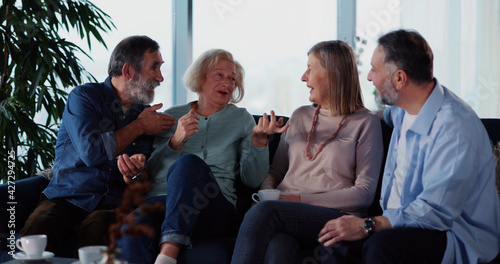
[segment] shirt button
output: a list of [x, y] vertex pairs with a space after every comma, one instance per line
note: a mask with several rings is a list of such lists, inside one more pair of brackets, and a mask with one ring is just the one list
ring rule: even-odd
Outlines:
[[133, 142], [132, 145], [135, 146], [136, 144], [137, 143]]
[[203, 149], [204, 149], [204, 146], [200, 147]]
[[206, 118], [205, 116], [205, 120], [208, 120], [207, 116]]

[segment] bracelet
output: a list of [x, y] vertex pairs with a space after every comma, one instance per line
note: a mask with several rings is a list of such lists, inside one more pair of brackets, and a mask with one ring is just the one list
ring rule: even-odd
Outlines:
[[140, 172], [133, 176], [125, 176], [128, 178], [132, 180], [140, 180], [141, 176], [142, 178], [143, 171], [141, 170]]

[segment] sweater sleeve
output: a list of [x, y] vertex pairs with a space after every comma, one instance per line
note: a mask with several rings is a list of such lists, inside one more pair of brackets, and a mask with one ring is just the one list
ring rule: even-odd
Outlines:
[[268, 145], [261, 148], [256, 147], [251, 144], [251, 136], [255, 122], [252, 115], [250, 115], [245, 109], [245, 113], [242, 118], [244, 130], [243, 128], [244, 137], [240, 144], [240, 152], [241, 156], [240, 165], [240, 177], [243, 184], [252, 188], [256, 188], [260, 186], [266, 175], [269, 170], [269, 156]]
[[281, 139], [279, 143], [273, 159], [271, 167], [267, 176], [261, 186], [261, 189], [275, 189], [281, 182], [284, 178], [288, 169], [289, 162], [288, 155], [288, 145], [286, 142], [286, 131], [281, 135]]

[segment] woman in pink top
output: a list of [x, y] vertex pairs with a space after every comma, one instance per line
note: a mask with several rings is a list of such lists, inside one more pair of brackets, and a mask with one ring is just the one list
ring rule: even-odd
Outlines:
[[260, 189], [279, 189], [281, 194], [280, 201], [269, 201], [259, 202], [248, 211], [240, 229], [231, 263], [301, 263], [297, 255], [300, 244], [317, 243], [318, 234], [328, 220], [347, 214], [366, 216], [368, 208], [374, 199], [383, 156], [382, 136], [379, 118], [364, 107], [359, 82], [356, 60], [352, 49], [343, 41], [326, 41], [315, 44], [308, 53], [307, 69], [301, 78], [310, 90], [309, 100], [314, 104], [298, 108], [290, 117], [288, 130], [283, 133], [269, 173]]

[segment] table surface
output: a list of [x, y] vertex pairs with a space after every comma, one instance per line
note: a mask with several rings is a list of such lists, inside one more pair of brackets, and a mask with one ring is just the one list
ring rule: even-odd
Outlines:
[[15, 259], [4, 263], [9, 264], [22, 264], [20, 263], [27, 264], [39, 264], [37, 263], [44, 264], [50, 264], [48, 263], [57, 264], [70, 264], [74, 263], [78, 261], [78, 259], [66, 258], [55, 257], [44, 260], [34, 261], [19, 260], [15, 260]]

